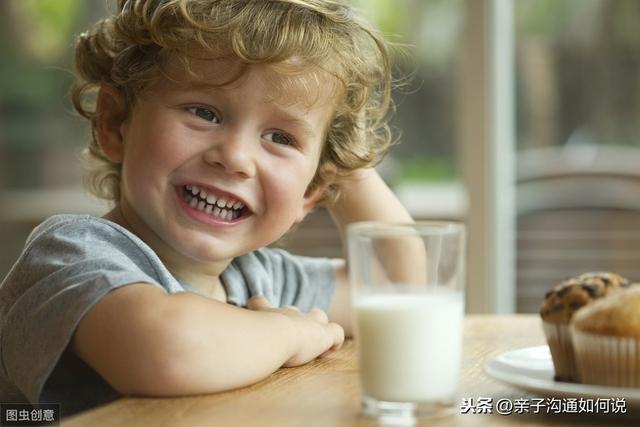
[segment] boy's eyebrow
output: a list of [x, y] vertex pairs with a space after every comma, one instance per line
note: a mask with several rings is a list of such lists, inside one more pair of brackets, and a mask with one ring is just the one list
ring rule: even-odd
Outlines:
[[296, 127], [309, 136], [314, 138], [315, 133], [310, 123], [303, 119], [301, 119], [283, 111], [277, 111], [275, 114], [277, 120], [284, 122], [290, 123], [291, 125]]

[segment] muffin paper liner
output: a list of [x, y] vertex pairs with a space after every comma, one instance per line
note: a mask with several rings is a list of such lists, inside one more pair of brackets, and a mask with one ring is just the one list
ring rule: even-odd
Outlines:
[[564, 381], [578, 382], [580, 378], [575, 361], [573, 343], [569, 326], [565, 324], [556, 324], [543, 321], [543, 328], [551, 354], [555, 371], [555, 380]]
[[640, 340], [635, 338], [605, 336], [578, 331], [572, 327], [572, 333], [576, 362], [581, 381], [586, 384], [590, 384], [619, 387], [640, 387]]

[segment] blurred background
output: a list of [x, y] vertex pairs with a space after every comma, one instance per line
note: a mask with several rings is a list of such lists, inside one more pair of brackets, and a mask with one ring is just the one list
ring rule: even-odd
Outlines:
[[[513, 216], [512, 250], [501, 253], [496, 263], [513, 266], [509, 311], [535, 312], [545, 291], [559, 280], [584, 271], [611, 270], [640, 281], [640, 3], [636, 0], [520, 0], [510, 3], [506, 20], [512, 28], [499, 37], [508, 41], [513, 79], [507, 82], [512, 98], [510, 148], [500, 159], [513, 164], [505, 188], [514, 188], [508, 215]], [[19, 254], [30, 230], [49, 215], [64, 212], [102, 214], [106, 206], [82, 192], [78, 155], [88, 138], [89, 126], [74, 114], [66, 95], [72, 80], [72, 54], [74, 37], [115, 6], [108, 0], [5, 0], [0, 3], [0, 243], [0, 277], [4, 277]], [[376, 22], [391, 41], [407, 45], [408, 58], [399, 58], [399, 74], [413, 73], [411, 83], [395, 93], [397, 111], [392, 123], [402, 142], [381, 166], [382, 174], [416, 218], [471, 220], [474, 186], [465, 169], [473, 168], [474, 159], [464, 158], [465, 147], [474, 144], [474, 130], [463, 129], [466, 104], [475, 102], [485, 92], [475, 91], [469, 82], [488, 65], [481, 59], [472, 62], [475, 40], [470, 28], [488, 28], [496, 24], [479, 4], [491, 5], [491, 1], [457, 0], [352, 0], [355, 5]], [[327, 213], [320, 208], [293, 234], [281, 243], [297, 253], [340, 257], [340, 244]], [[469, 253], [470, 260], [481, 256], [482, 246]], [[486, 137], [484, 127], [477, 128], [478, 141]], [[476, 280], [470, 269], [469, 286]]]

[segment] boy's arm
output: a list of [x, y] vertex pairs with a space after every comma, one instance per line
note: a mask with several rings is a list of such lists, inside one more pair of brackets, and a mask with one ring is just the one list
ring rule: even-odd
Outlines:
[[[374, 169], [361, 169], [354, 172], [342, 187], [342, 196], [336, 204], [328, 208], [331, 215], [339, 230], [343, 246], [343, 253], [346, 261], [346, 228], [351, 223], [359, 221], [377, 221], [409, 223], [413, 221], [409, 213]], [[353, 336], [350, 295], [348, 284], [348, 263], [343, 260], [335, 260], [337, 282], [335, 296], [328, 314], [330, 319], [344, 327], [346, 336]]]
[[163, 290], [148, 284], [140, 283], [126, 286], [110, 292], [91, 308], [81, 321], [72, 339], [72, 347], [76, 354], [97, 372], [119, 392], [126, 395], [169, 396], [200, 394], [227, 390], [251, 384], [264, 378], [282, 366], [296, 366], [310, 361], [329, 350], [340, 346], [344, 337], [342, 329], [336, 323], [328, 323], [326, 314], [317, 309], [305, 314], [290, 308], [272, 309], [263, 298], [252, 298], [249, 302], [250, 311], [187, 292], [168, 295]]

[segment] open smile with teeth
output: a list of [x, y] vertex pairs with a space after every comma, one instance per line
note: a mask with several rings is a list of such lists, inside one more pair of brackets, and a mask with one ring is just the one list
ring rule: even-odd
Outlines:
[[206, 213], [222, 220], [231, 221], [236, 219], [249, 211], [242, 202], [224, 197], [217, 197], [194, 185], [187, 185], [182, 187], [182, 197], [188, 203], [190, 207]]

